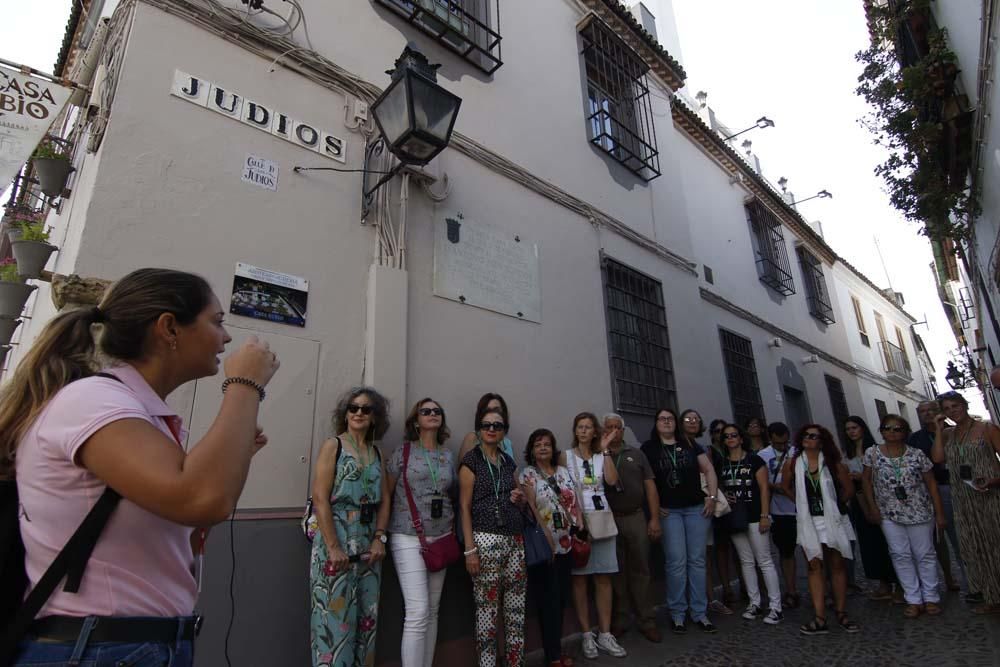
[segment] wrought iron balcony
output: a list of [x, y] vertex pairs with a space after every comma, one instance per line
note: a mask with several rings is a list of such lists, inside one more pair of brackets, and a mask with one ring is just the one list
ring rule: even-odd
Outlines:
[[453, 52], [484, 72], [491, 74], [502, 65], [499, 28], [499, 0], [416, 0], [373, 0], [377, 4], [388, 8]]
[[757, 198], [747, 203], [745, 207], [752, 234], [752, 241], [756, 257], [756, 264], [760, 281], [780, 294], [787, 296], [794, 294], [795, 290], [780, 219]]
[[804, 278], [808, 305], [810, 314], [820, 321], [828, 325], [834, 323], [833, 311], [820, 260], [800, 244], [797, 249]]
[[890, 381], [901, 384], [908, 384], [913, 378], [910, 366], [903, 350], [898, 346], [888, 341], [881, 341], [880, 344], [887, 377]]

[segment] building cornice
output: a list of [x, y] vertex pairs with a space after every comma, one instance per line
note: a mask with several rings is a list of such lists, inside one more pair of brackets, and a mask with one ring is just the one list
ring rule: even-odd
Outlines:
[[744, 308], [701, 286], [700, 295], [703, 300], [732, 314], [749, 323], [801, 348], [802, 349], [851, 374], [871, 381], [898, 394], [905, 395], [916, 401], [927, 400], [927, 397], [906, 387], [900, 387], [891, 383], [884, 377], [870, 370], [843, 360], [810, 343], [790, 332], [752, 313]]
[[656, 76], [669, 85], [675, 92], [684, 86], [686, 74], [680, 63], [667, 52], [659, 43], [656, 38], [645, 29], [626, 7], [616, 0], [581, 0], [582, 4], [609, 25], [614, 31], [628, 46], [636, 51]]

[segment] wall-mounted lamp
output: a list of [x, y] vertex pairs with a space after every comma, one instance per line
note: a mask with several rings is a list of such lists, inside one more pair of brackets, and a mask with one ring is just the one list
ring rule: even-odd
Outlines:
[[819, 363], [819, 359], [817, 355], [810, 355], [802, 358], [802, 364], [808, 364]]
[[953, 361], [949, 361], [947, 364], [947, 372], [945, 378], [949, 385], [955, 391], [967, 388], [967, 383], [965, 373], [958, 369]]
[[781, 176], [777, 182], [783, 193], [787, 191], [788, 178]]
[[774, 121], [765, 116], [762, 116], [751, 126], [734, 134], [724, 137], [725, 140], [730, 140], [737, 136], [754, 129], [764, 129], [768, 127], [775, 127]]
[[776, 337], [767, 341], [768, 347], [771, 348], [780, 348], [782, 345], [782, 340], [780, 337]]
[[[800, 203], [814, 199], [819, 198], [825, 199], [832, 198], [832, 194], [828, 190], [823, 189], [817, 193], [817, 194], [807, 198], [791, 202], [791, 205], [796, 205]], [[781, 183], [779, 180], [779, 184]]]

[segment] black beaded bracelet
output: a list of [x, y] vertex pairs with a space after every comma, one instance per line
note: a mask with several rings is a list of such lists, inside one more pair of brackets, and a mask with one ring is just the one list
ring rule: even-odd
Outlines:
[[253, 388], [258, 392], [260, 401], [264, 400], [266, 394], [264, 388], [258, 383], [248, 378], [242, 377], [227, 377], [222, 384], [222, 393], [225, 393], [229, 385], [234, 384], [242, 384]]

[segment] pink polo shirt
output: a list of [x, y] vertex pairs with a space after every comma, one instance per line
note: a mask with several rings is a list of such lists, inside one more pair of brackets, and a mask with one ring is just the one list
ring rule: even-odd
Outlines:
[[[106, 484], [73, 460], [79, 449], [97, 430], [120, 419], [145, 419], [173, 441], [177, 443], [172, 427], [183, 441], [181, 419], [159, 397], [132, 366], [126, 365], [105, 370], [124, 382], [94, 376], [77, 381], [60, 390], [38, 416], [19, 444], [16, 459], [16, 476], [21, 507], [20, 529], [26, 550], [26, 569], [33, 587], [103, 492]], [[86, 568], [78, 594], [64, 593], [61, 585], [38, 615], [167, 616], [191, 615], [197, 594], [190, 537], [192, 529], [156, 516], [124, 498], [115, 509], [96, 546]]]

